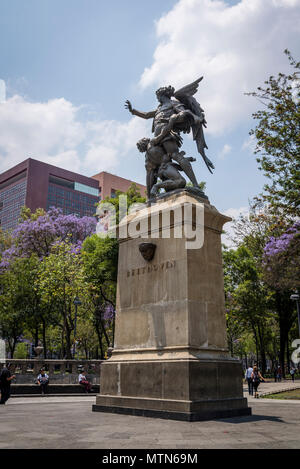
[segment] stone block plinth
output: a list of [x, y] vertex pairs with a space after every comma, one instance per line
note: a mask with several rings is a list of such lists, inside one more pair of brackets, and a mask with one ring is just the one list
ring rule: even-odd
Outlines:
[[[205, 199], [201, 199], [183, 190], [178, 193], [164, 197], [153, 205], [125, 218], [119, 226], [120, 239], [115, 336], [115, 345], [111, 358], [102, 364], [101, 377], [101, 393], [97, 396], [93, 411], [112, 412], [191, 421], [251, 414], [242, 390], [242, 367], [239, 361], [230, 357], [227, 349], [221, 243], [221, 233], [223, 224], [230, 219], [221, 214]], [[149, 242], [156, 245], [154, 257], [150, 261], [144, 258], [139, 249], [140, 244]], [[132, 223], [136, 224], [140, 237], [133, 237]], [[191, 232], [196, 232], [194, 244], [190, 242]], [[192, 207], [189, 218], [187, 206]]]

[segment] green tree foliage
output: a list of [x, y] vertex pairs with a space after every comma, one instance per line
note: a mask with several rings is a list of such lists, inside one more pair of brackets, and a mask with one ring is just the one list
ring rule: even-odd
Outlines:
[[24, 359], [28, 358], [27, 356], [28, 352], [27, 348], [27, 344], [23, 342], [19, 342], [16, 346], [14, 356], [15, 359]]
[[[93, 235], [84, 241], [82, 249], [82, 255], [85, 277], [88, 287], [89, 300], [87, 304], [89, 309], [98, 338], [101, 358], [104, 358], [106, 350], [109, 346], [113, 346], [114, 340], [114, 315], [116, 304], [116, 290], [118, 262], [118, 241], [116, 238], [104, 237]], [[127, 196], [127, 208], [131, 207], [135, 204], [142, 204], [146, 202], [146, 198], [141, 196], [136, 184], [132, 184], [125, 194], [117, 190], [115, 198], [106, 198], [100, 205], [100, 213], [102, 205], [105, 211], [107, 202], [113, 206], [116, 214], [116, 223], [118, 224], [120, 220], [119, 203], [119, 196]]]
[[9, 270], [2, 272], [0, 278], [0, 327], [3, 338], [7, 340], [8, 347], [12, 357], [14, 353], [18, 339], [24, 331], [26, 325], [32, 324], [36, 311], [38, 300], [35, 296], [34, 283], [36, 276], [36, 266], [37, 268], [36, 258], [33, 257], [29, 258], [24, 258], [16, 259]]
[[271, 237], [267, 243], [264, 250], [263, 265], [264, 277], [267, 283], [275, 289], [279, 291], [286, 291], [296, 289], [300, 289], [300, 222], [298, 221], [279, 237]]
[[270, 314], [268, 300], [269, 302], [268, 292], [261, 278], [261, 274], [257, 268], [256, 261], [248, 248], [244, 246], [240, 246], [237, 250], [225, 250], [223, 255], [224, 263], [224, 282], [226, 299], [227, 317], [230, 334], [235, 333], [235, 341], [239, 339], [236, 335], [247, 331], [251, 331], [256, 345], [257, 354], [261, 359], [263, 372], [265, 371], [268, 339], [270, 334], [269, 327]]
[[265, 194], [261, 197], [269, 203], [274, 212], [279, 211], [289, 216], [300, 216], [300, 74], [300, 62], [295, 61], [288, 50], [284, 50], [293, 69], [289, 75], [279, 73], [276, 78], [272, 76], [266, 81], [264, 87], [259, 87], [257, 91], [247, 94], [258, 99], [264, 108], [254, 113], [253, 117], [258, 121], [256, 128], [249, 133], [256, 138], [256, 151], [259, 167], [270, 180], [270, 184], [265, 184]]
[[[92, 234], [95, 230], [96, 220], [88, 217], [79, 218], [74, 215], [63, 215], [58, 209], [52, 209], [47, 212], [39, 208], [34, 214], [27, 208], [23, 208], [18, 226], [12, 234], [0, 232], [0, 324], [2, 336], [7, 340], [9, 350], [13, 356], [18, 340], [23, 336], [37, 344], [41, 334], [43, 339], [44, 355], [57, 356], [71, 358], [74, 343], [75, 315], [74, 297], [78, 296], [81, 301], [77, 316], [77, 356], [105, 358], [108, 347], [114, 342], [114, 320], [116, 297], [118, 254], [118, 240], [108, 237], [104, 238]], [[128, 208], [134, 204], [145, 203], [145, 198], [141, 196], [134, 183], [126, 193]], [[122, 193], [117, 191], [116, 198], [106, 199], [115, 209], [119, 222], [119, 197]]]
[[297, 248], [299, 241], [297, 235], [297, 223], [290, 229], [290, 221], [280, 214], [277, 216], [264, 204], [259, 207], [254, 204], [250, 206], [250, 217], [240, 217], [234, 224], [234, 234], [233, 238], [237, 246], [247, 248], [255, 262], [255, 267], [266, 292], [268, 308], [272, 313], [268, 322], [272, 330], [268, 340], [268, 356], [273, 360], [279, 360], [284, 371], [284, 363], [289, 363], [289, 348], [296, 318], [295, 305], [290, 301], [291, 287], [298, 281], [297, 268], [299, 261], [299, 252], [297, 258]]
[[[88, 301], [87, 306], [91, 314], [92, 319], [97, 335], [99, 341], [100, 353], [101, 358], [104, 358], [105, 350], [113, 343], [114, 323], [114, 314], [109, 317], [109, 311], [114, 313], [115, 307], [118, 257], [118, 244], [116, 239], [108, 237], [104, 238], [94, 235], [84, 241], [82, 251], [82, 256], [84, 273], [87, 286]], [[108, 332], [108, 322], [112, 324]]]
[[62, 355], [72, 359], [72, 335], [75, 325], [75, 313], [74, 298], [80, 293], [82, 301], [84, 298], [86, 287], [81, 257], [75, 248], [66, 241], [61, 241], [52, 246], [50, 254], [43, 261], [40, 265], [39, 280], [39, 289], [44, 301], [47, 305], [51, 300], [53, 313], [52, 322], [62, 330]]

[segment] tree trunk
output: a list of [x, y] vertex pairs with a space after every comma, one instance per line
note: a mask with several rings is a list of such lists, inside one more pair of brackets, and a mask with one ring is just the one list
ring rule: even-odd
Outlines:
[[104, 322], [102, 320], [100, 321], [102, 329], [105, 339], [107, 343], [107, 346], [110, 346], [110, 341], [105, 328]]
[[64, 328], [62, 329], [61, 338], [61, 351], [60, 356], [61, 354], [61, 359], [64, 359], [65, 353], [64, 338]]
[[259, 325], [258, 326], [258, 332], [260, 345], [261, 363], [262, 374], [264, 375], [266, 371], [266, 356], [264, 339], [263, 326]]
[[287, 370], [289, 374], [290, 371], [290, 359], [289, 342], [289, 335], [287, 334], [286, 348], [287, 358]]
[[252, 323], [252, 328], [254, 336], [255, 341], [256, 353], [256, 361], [258, 367], [259, 357], [259, 351], [258, 342], [257, 333], [255, 328], [253, 324]]
[[100, 359], [102, 360], [104, 359], [104, 355], [102, 339], [102, 331], [100, 329], [98, 324], [96, 324], [96, 330], [98, 338], [100, 350]]
[[12, 341], [10, 340], [7, 341], [10, 354], [11, 354], [11, 359], [13, 359], [14, 354], [17, 342], [17, 338], [13, 338]]
[[35, 330], [35, 347], [37, 347], [39, 342], [39, 329], [38, 325], [36, 325]]
[[71, 333], [72, 331], [67, 326], [65, 335], [66, 343], [66, 358], [68, 359], [72, 359], [72, 348]]
[[48, 358], [47, 357], [47, 350], [46, 333], [46, 322], [44, 318], [42, 320], [43, 329], [42, 332], [43, 337], [43, 341], [44, 351], [43, 349], [44, 355], [44, 359]]

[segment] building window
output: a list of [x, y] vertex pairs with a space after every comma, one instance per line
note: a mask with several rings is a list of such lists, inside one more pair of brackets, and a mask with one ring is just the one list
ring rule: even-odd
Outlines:
[[26, 177], [27, 170], [25, 170], [23, 171], [17, 175], [1, 183], [0, 184], [0, 191], [9, 186], [10, 186], [20, 180]]
[[[1, 226], [3, 230], [9, 230], [13, 229], [17, 226], [20, 213], [21, 209], [25, 204], [27, 181], [28, 180], [24, 179], [23, 180], [11, 186], [12, 185], [7, 186], [7, 184], [3, 190], [3, 184], [0, 192], [0, 196]], [[10, 179], [9, 182], [13, 181], [15, 183], [19, 175], [15, 177]], [[23, 176], [24, 176], [25, 172], [22, 172]]]
[[71, 190], [67, 188], [62, 188], [50, 183], [48, 188], [48, 192], [47, 209], [54, 207], [61, 208], [65, 214], [75, 214], [81, 217], [86, 216], [94, 216], [96, 211], [95, 206], [99, 201], [99, 197], [94, 196], [85, 194]]
[[98, 188], [93, 187], [89, 186], [76, 182], [75, 181], [74, 188], [75, 190], [88, 194], [96, 196], [98, 196]]
[[67, 187], [73, 189], [74, 189], [74, 182], [66, 179], [51, 175], [49, 177], [49, 182], [52, 183], [62, 186]]

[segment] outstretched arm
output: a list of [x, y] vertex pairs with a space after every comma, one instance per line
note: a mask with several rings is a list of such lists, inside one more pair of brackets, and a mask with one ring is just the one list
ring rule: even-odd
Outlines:
[[141, 112], [132, 108], [131, 102], [127, 100], [125, 103], [125, 108], [127, 108], [131, 114], [135, 115], [142, 118], [147, 119], [153, 118], [155, 116], [156, 110], [155, 111], [145, 112]]

